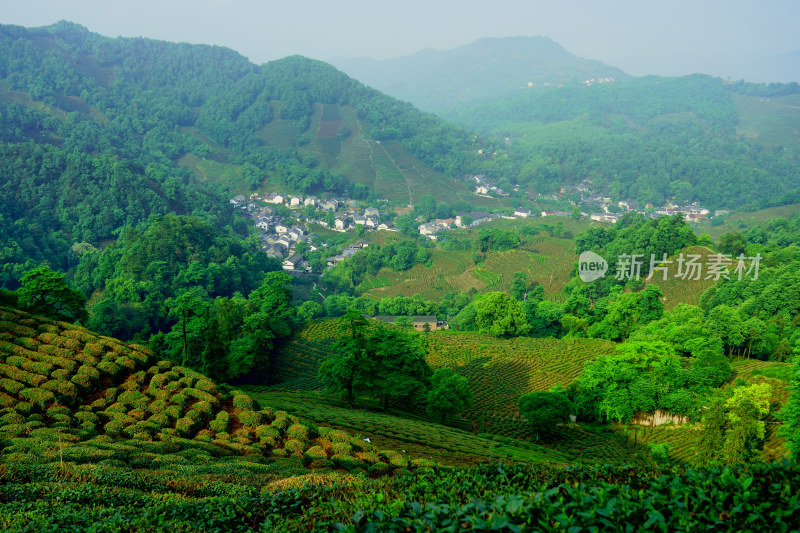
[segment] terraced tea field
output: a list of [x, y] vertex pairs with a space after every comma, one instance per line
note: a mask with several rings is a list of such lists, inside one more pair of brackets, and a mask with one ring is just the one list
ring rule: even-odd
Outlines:
[[557, 385], [566, 387], [580, 375], [586, 363], [601, 355], [613, 353], [614, 343], [595, 339], [582, 339], [562, 340], [550, 338], [537, 339], [524, 337], [509, 339], [499, 339], [483, 334], [443, 331], [428, 335], [428, 360], [433, 368], [448, 366], [469, 380], [474, 396], [472, 409], [463, 415], [471, 421], [477, 430], [510, 437], [527, 439], [535, 437], [517, 411], [517, 402], [520, 396], [529, 392], [547, 390]]
[[2, 462], [42, 463], [47, 462], [82, 463], [113, 462], [139, 467], [156, 463], [212, 462], [222, 457], [241, 457], [250, 462], [279, 461], [290, 458], [308, 468], [363, 470], [377, 476], [399, 469], [409, 469], [429, 463], [376, 447], [345, 432], [316, 426], [280, 410], [263, 409], [246, 394], [215, 383], [198, 373], [153, 356], [146, 348], [99, 336], [74, 325], [49, 320], [0, 307], [0, 438], [4, 439]]
[[254, 388], [249, 390], [252, 396], [260, 401], [294, 413], [317, 424], [356, 433], [358, 437], [367, 437], [380, 448], [390, 448], [441, 464], [456, 466], [484, 462], [488, 460], [515, 460], [529, 462], [568, 462], [572, 459], [559, 451], [530, 442], [523, 442], [486, 435], [475, 435], [462, 429], [440, 425], [423, 419], [410, 417], [407, 413], [383, 412], [369, 402], [360, 402], [357, 409], [347, 407], [344, 402], [318, 394], [310, 393], [290, 393]]
[[[667, 277], [665, 281], [663, 271], [656, 271], [651, 279], [645, 283], [657, 285], [664, 294], [663, 302], [666, 310], [670, 311], [681, 303], [699, 305], [700, 297], [704, 291], [715, 284], [715, 279], [706, 279], [708, 274], [709, 256], [715, 253], [707, 247], [693, 246], [683, 250], [684, 259], [688, 260], [690, 255], [697, 255], [701, 257], [696, 262], [703, 266], [699, 280], [689, 279], [683, 279], [677, 276], [680, 269], [675, 255], [667, 259], [673, 263], [667, 264]], [[690, 274], [687, 278], [692, 278]]]
[[[489, 335], [467, 332], [438, 331], [427, 334], [428, 360], [433, 368], [448, 366], [469, 380], [474, 396], [472, 409], [463, 414], [463, 426], [475, 433], [486, 434], [499, 438], [534, 442], [537, 437], [517, 411], [516, 406], [519, 397], [527, 392], [547, 390], [556, 385], [567, 386], [579, 376], [586, 362], [614, 350], [614, 343], [595, 339], [574, 339], [570, 340], [522, 338], [498, 339]], [[308, 391], [321, 392], [324, 384], [317, 379], [317, 369], [332, 350], [337, 331], [337, 320], [327, 319], [313, 322], [283, 347], [275, 362], [276, 382], [269, 390], [273, 393], [300, 392], [300, 397], [309, 398]], [[585, 435], [586, 431], [577, 425], [561, 429], [547, 444], [573, 460], [617, 462], [630, 455], [630, 450], [621, 451], [617, 442], [608, 443], [609, 436]], [[284, 401], [292, 396], [281, 396]]]
[[536, 281], [544, 287], [547, 299], [560, 302], [565, 296], [560, 292], [570, 279], [569, 275], [578, 256], [574, 254], [574, 242], [570, 239], [556, 238], [543, 233], [523, 240], [521, 249], [500, 252], [494, 251], [487, 253], [485, 261], [480, 265], [473, 264], [471, 251], [449, 251], [439, 248], [432, 250], [430, 265], [416, 265], [407, 271], [399, 272], [385, 268], [374, 275], [367, 275], [358, 290], [379, 298], [398, 295], [411, 296], [418, 294], [429, 300], [440, 300], [445, 293], [454, 291], [463, 292], [474, 289], [482, 293], [493, 291], [511, 291], [514, 272], [524, 272], [530, 281]]

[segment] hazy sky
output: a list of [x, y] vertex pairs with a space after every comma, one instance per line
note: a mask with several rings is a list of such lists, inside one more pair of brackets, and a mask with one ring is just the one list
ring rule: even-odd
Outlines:
[[389, 2], [357, 0], [322, 1], [318, 0], [192, 0], [135, 0], [0, 0], [0, 23], [42, 27], [65, 18], [106, 36], [141, 36], [166, 40], [223, 45], [234, 49], [258, 63], [294, 54], [320, 59], [363, 56], [381, 59], [409, 54], [424, 48], [448, 49], [485, 37], [546, 35], [580, 57], [600, 60], [636, 75], [651, 73], [671, 75], [700, 71], [722, 76], [741, 77], [763, 58], [800, 50], [800, 0], [568, 0], [550, 1], [528, 0], [406, 0]]

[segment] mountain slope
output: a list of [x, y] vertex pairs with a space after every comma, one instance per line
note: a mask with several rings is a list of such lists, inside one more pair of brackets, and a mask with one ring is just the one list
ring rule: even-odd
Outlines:
[[499, 96], [542, 85], [576, 84], [592, 78], [612, 78], [622, 80], [631, 78], [620, 70], [602, 63], [577, 57], [546, 37], [510, 37], [506, 38], [485, 38], [457, 48], [441, 51], [426, 49], [412, 55], [379, 61], [364, 58], [331, 60], [332, 64], [359, 80], [397, 98], [409, 101], [422, 109], [439, 111], [470, 101]]
[[83, 242], [95, 245], [115, 237], [120, 227], [138, 225], [152, 216], [173, 212], [200, 216], [245, 235], [244, 221], [235, 219], [228, 197], [258, 189], [288, 192], [348, 194], [356, 199], [372, 195], [406, 205], [429, 193], [451, 203], [470, 192], [457, 178], [478, 171], [490, 160], [477, 152], [493, 153], [493, 147], [435, 117], [366, 87], [326, 64], [295, 56], [258, 66], [230, 49], [129, 38], [109, 39], [65, 21], [48, 27], [31, 29], [0, 25], [0, 191], [0, 283], [18, 278], [20, 267], [28, 260], [51, 260], [64, 271], [75, 265], [71, 245]]
[[197, 372], [153, 357], [146, 348], [99, 336], [83, 328], [0, 307], [0, 434], [3, 462], [45, 462], [92, 463], [112, 461], [140, 467], [163, 463], [209, 462], [224, 457], [240, 457], [259, 464], [268, 458], [277, 461], [293, 457], [309, 468], [364, 469], [377, 476], [396, 469], [426, 464], [423, 459], [415, 463], [392, 451], [383, 451], [342, 431], [316, 427], [282, 411], [260, 408], [247, 394], [218, 385]]

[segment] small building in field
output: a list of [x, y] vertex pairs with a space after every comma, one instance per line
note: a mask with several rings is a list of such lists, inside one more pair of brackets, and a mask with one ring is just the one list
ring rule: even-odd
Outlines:
[[397, 319], [401, 319], [401, 324], [404, 319], [409, 319], [411, 324], [416, 331], [425, 331], [427, 326], [427, 331], [436, 331], [450, 328], [447, 322], [438, 320], [436, 316], [431, 315], [423, 316], [413, 316], [409, 317], [405, 316], [379, 315], [371, 318], [385, 323], [396, 324]]

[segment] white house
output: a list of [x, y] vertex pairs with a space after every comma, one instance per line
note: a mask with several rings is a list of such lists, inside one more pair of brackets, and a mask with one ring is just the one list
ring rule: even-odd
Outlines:
[[257, 227], [263, 231], [265, 231], [265, 232], [269, 230], [269, 223], [265, 220], [259, 220], [255, 227]]
[[281, 223], [275, 225], [275, 230], [278, 234], [282, 234], [286, 233], [290, 230], [289, 229], [285, 224]]
[[302, 203], [302, 198], [298, 196], [292, 196], [289, 201], [290, 208], [291, 207], [296, 207], [301, 205]]
[[518, 208], [514, 211], [514, 216], [517, 217], [526, 218], [531, 216], [532, 214], [530, 209]]
[[379, 211], [377, 208], [373, 207], [366, 207], [364, 211], [364, 216], [369, 218], [370, 217], [379, 217], [380, 215]]

